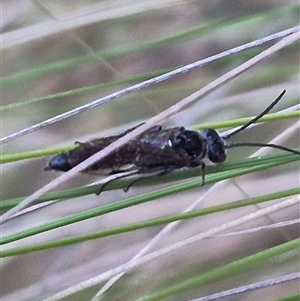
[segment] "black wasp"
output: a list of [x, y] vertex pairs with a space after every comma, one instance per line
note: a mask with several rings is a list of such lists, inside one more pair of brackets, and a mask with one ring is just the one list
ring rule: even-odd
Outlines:
[[[204, 184], [205, 168], [205, 164], [203, 160], [206, 156], [212, 163], [220, 163], [226, 161], [226, 149], [241, 146], [249, 146], [270, 147], [279, 149], [300, 155], [300, 152], [278, 145], [273, 144], [251, 143], [226, 144], [226, 140], [242, 131], [250, 125], [254, 123], [271, 110], [285, 94], [285, 89], [264, 111], [244, 125], [228, 135], [220, 136], [214, 129], [207, 129], [200, 132], [187, 129], [183, 127], [176, 127], [162, 130], [162, 126], [158, 125], [151, 128], [141, 134], [103, 159], [95, 163], [82, 172], [103, 175], [119, 174], [132, 171], [128, 176], [128, 172], [124, 177], [139, 174], [155, 173], [156, 175], [164, 175], [176, 170], [184, 167], [188, 168], [201, 167], [203, 182]], [[118, 135], [101, 138], [82, 143], [77, 141], [78, 146], [73, 150], [57, 155], [51, 159], [45, 170], [56, 170], [66, 172], [101, 150], [113, 142], [136, 128], [136, 126]], [[128, 186], [126, 190], [136, 181], [136, 179]]]

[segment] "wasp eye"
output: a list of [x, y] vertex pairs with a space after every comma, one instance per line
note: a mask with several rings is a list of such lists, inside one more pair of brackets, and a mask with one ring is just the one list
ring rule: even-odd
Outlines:
[[219, 149], [214, 149], [213, 151], [209, 151], [208, 154], [209, 159], [211, 162], [218, 163], [224, 162], [226, 159], [226, 155], [223, 149], [217, 148]]
[[65, 172], [70, 170], [71, 168], [71, 167], [68, 161], [68, 156], [65, 152], [65, 154], [60, 154], [55, 156], [50, 160], [49, 165], [49, 169], [61, 171], [63, 171]]

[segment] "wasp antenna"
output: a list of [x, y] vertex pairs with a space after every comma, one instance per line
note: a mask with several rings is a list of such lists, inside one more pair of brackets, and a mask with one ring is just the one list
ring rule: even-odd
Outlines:
[[286, 90], [283, 90], [277, 98], [264, 110], [258, 115], [252, 119], [247, 123], [231, 133], [223, 137], [222, 138], [226, 140], [233, 136], [242, 131], [252, 124], [257, 123], [255, 122], [261, 118], [261, 117], [265, 115], [280, 101], [284, 94], [285, 94]]
[[238, 143], [234, 144], [230, 144], [225, 146], [227, 148], [242, 147], [246, 146], [263, 147], [268, 147], [282, 150], [288, 152], [298, 155], [300, 155], [300, 152], [296, 150], [291, 149], [280, 145], [273, 144], [255, 143]]

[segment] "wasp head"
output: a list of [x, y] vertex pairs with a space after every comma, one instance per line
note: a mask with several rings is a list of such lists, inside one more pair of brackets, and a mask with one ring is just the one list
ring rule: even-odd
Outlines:
[[224, 141], [215, 130], [211, 129], [207, 129], [200, 133], [206, 141], [207, 145], [207, 153], [209, 160], [213, 162], [214, 163], [220, 163], [226, 161], [225, 145]]

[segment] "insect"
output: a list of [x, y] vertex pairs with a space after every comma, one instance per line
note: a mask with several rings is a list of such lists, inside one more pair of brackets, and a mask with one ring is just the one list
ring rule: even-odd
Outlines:
[[[164, 129], [159, 125], [152, 127], [110, 154], [103, 159], [98, 161], [81, 172], [102, 175], [119, 174], [132, 171], [131, 174], [119, 177], [127, 177], [132, 175], [154, 173], [158, 176], [167, 174], [173, 171], [184, 167], [189, 168], [200, 167], [202, 175], [202, 185], [204, 184], [205, 176], [205, 164], [203, 160], [206, 156], [212, 163], [223, 163], [226, 159], [226, 149], [243, 146], [249, 146], [270, 147], [300, 155], [300, 152], [286, 147], [274, 144], [254, 143], [250, 142], [235, 144], [226, 144], [226, 140], [247, 128], [250, 125], [256, 122], [273, 108], [285, 94], [285, 89], [264, 111], [244, 125], [226, 136], [221, 136], [213, 129], [207, 129], [200, 132], [187, 129], [181, 126], [172, 128]], [[74, 149], [64, 153], [53, 156], [45, 170], [54, 170], [66, 172], [101, 150], [113, 142], [136, 128], [136, 126], [118, 135], [101, 138], [82, 143], [80, 142], [74, 142], [79, 145]], [[127, 191], [132, 184], [140, 179], [136, 179], [123, 191]]]

